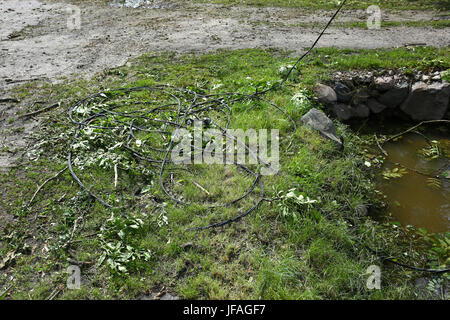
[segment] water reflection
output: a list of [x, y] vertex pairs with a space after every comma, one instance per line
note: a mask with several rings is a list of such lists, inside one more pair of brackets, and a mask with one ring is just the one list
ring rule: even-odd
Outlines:
[[[428, 177], [408, 170], [408, 173], [400, 178], [385, 180], [380, 181], [380, 188], [387, 197], [387, 202], [389, 206], [389, 211], [395, 220], [405, 225], [412, 225], [416, 227], [423, 227], [431, 232], [445, 232], [450, 230], [450, 179], [441, 178], [433, 181]], [[400, 141], [388, 143], [384, 148], [389, 154], [382, 170], [400, 167], [394, 163], [399, 163], [407, 167], [427, 174], [436, 175], [443, 172], [448, 169], [449, 159], [447, 153], [447, 158], [440, 158], [428, 161], [418, 153], [418, 150], [429, 146], [424, 138], [419, 135], [413, 133], [404, 136]], [[449, 145], [450, 140], [442, 137], [437, 139], [443, 145]]]

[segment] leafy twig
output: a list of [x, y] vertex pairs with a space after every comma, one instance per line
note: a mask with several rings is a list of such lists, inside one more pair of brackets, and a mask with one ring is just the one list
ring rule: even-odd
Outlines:
[[53, 108], [58, 107], [60, 106], [60, 102], [58, 102], [39, 110], [33, 112], [27, 113], [18, 117], [19, 119], [22, 118], [34, 116], [41, 113], [49, 110]]
[[50, 181], [55, 179], [66, 170], [68, 169], [68, 166], [65, 166], [64, 168], [55, 175], [52, 177], [48, 179], [41, 185], [38, 188], [33, 195], [28, 204], [28, 206], [30, 206], [34, 200], [36, 196], [43, 187]]

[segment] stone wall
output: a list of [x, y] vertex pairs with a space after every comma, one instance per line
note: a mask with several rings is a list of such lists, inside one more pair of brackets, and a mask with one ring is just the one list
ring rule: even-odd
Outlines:
[[317, 98], [321, 103], [325, 104], [336, 117], [343, 121], [352, 119], [365, 118], [379, 114], [394, 115], [409, 118], [416, 121], [450, 119], [450, 110], [449, 106], [450, 94], [450, 83], [441, 80], [441, 73], [437, 72], [430, 74], [417, 74], [413, 76], [408, 76], [396, 74], [392, 71], [385, 71], [383, 75], [375, 75], [371, 72], [350, 74], [337, 73], [333, 79], [324, 84], [318, 84], [315, 90]]

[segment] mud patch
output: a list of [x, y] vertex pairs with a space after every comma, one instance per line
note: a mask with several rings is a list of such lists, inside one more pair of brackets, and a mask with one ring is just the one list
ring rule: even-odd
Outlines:
[[169, 9], [175, 7], [175, 5], [176, 4], [165, 1], [143, 0], [112, 0], [108, 3], [111, 7], [124, 8], [136, 8], [157, 9]]
[[[97, 3], [75, 1], [59, 2], [39, 2], [35, 0], [4, 0], [0, 12], [0, 26], [2, 31], [0, 45], [0, 91], [10, 89], [16, 79], [24, 80], [38, 77], [45, 78], [52, 82], [57, 82], [58, 78], [75, 74], [89, 76], [106, 68], [112, 68], [122, 65], [130, 58], [148, 52], [174, 51], [181, 53], [215, 51], [219, 49], [265, 48], [277, 48], [290, 50], [297, 55], [303, 52], [315, 39], [320, 29], [331, 16], [333, 12], [323, 11], [311, 12], [294, 8], [258, 8], [204, 4], [194, 4], [183, 1], [138, 1], [139, 7], [111, 7], [107, 2]], [[350, 30], [330, 29], [318, 45], [324, 47], [333, 46], [343, 48], [366, 48], [395, 47], [410, 43], [418, 42], [434, 46], [445, 46], [450, 44], [450, 33], [435, 29], [398, 27], [379, 30], [354, 29]], [[437, 15], [432, 12], [401, 12], [397, 13], [386, 13], [383, 17], [387, 20], [431, 20]], [[78, 6], [81, 12], [81, 29], [68, 30], [67, 23], [69, 16], [67, 10], [71, 4]], [[365, 21], [367, 17], [365, 11], [343, 11], [337, 21]], [[306, 22], [314, 22], [318, 27], [294, 26]], [[116, 0], [118, 4], [127, 2]], [[269, 25], [278, 22], [282, 25]]]

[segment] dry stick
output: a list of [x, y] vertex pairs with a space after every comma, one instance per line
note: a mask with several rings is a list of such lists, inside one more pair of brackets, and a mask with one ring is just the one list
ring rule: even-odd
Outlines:
[[388, 156], [388, 153], [383, 149], [379, 143], [379, 141], [376, 134], [374, 134], [375, 140], [379, 149], [380, 149], [385, 156]]
[[16, 103], [20, 102], [20, 101], [14, 98], [11, 98], [8, 97], [4, 98], [0, 98], [0, 103], [10, 102], [12, 103]]
[[0, 294], [0, 299], [2, 299], [2, 297], [6, 296], [6, 295], [12, 287], [13, 286], [12, 284], [8, 287], [7, 287], [5, 291]]
[[194, 181], [192, 181], [194, 185], [209, 195], [211, 194], [203, 187], [199, 184]]
[[68, 166], [66, 166], [54, 176], [50, 178], [49, 178], [41, 185], [38, 188], [33, 195], [28, 204], [29, 207], [32, 203], [34, 199], [41, 189], [50, 181], [54, 179], [55, 179], [66, 170], [68, 169]]
[[431, 146], [433, 145], [432, 140], [426, 136], [427, 135], [421, 133], [421, 132], [414, 130], [415, 131], [411, 131], [414, 133], [418, 135], [419, 135], [425, 139], [427, 143]]
[[69, 258], [68, 257], [67, 262], [68, 262], [74, 265], [81, 266], [87, 265], [91, 265], [94, 263], [90, 261], [79, 261]]
[[[83, 235], [84, 239], [85, 238], [96, 236], [101, 233], [97, 232], [94, 232], [96, 233], [86, 234], [88, 235]], [[72, 245], [74, 243], [81, 242], [84, 240], [80, 239], [76, 239], [78, 240], [71, 240]]]
[[64, 289], [60, 287], [58, 288], [57, 288], [51, 293], [49, 297], [47, 297], [47, 300], [52, 300]]
[[114, 172], [115, 176], [114, 181], [114, 187], [117, 188], [118, 178], [117, 162], [116, 164], [115, 162], [114, 167]]
[[21, 79], [14, 80], [12, 79], [7, 79], [4, 81], [8, 84], [18, 83], [23, 82], [28, 82], [40, 80], [46, 79], [46, 77], [39, 77], [37, 78]]
[[414, 130], [424, 124], [435, 123], [450, 123], [450, 120], [429, 120], [427, 121], [423, 121], [416, 125], [406, 130], [405, 131], [391, 137], [383, 142], [383, 144], [395, 139], [396, 138]]
[[74, 224], [69, 240], [63, 244], [61, 248], [63, 248], [67, 247], [68, 244], [71, 243], [75, 233], [76, 229], [78, 225], [78, 222], [81, 218], [82, 220], [81, 216], [76, 219], [75, 218]]
[[404, 47], [411, 46], [425, 46], [428, 44], [424, 43], [407, 43], [403, 45]]
[[60, 106], [60, 104], [59, 102], [52, 105], [46, 107], [42, 109], [29, 113], [22, 115], [18, 117], [19, 119], [22, 118], [34, 116], [41, 113], [49, 110], [58, 106]]
[[432, 178], [436, 178], [438, 179], [440, 178], [439, 175], [433, 175], [422, 172], [412, 168], [407, 167], [400, 163], [396, 162], [395, 165], [397, 165], [407, 170], [417, 173], [417, 174]]

